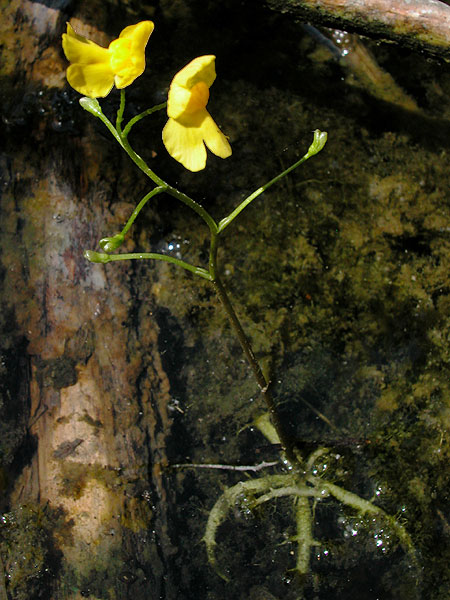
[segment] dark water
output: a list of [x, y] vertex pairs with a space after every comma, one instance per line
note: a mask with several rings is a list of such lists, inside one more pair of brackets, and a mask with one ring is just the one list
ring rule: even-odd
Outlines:
[[[270, 147], [266, 177], [260, 175], [238, 138], [235, 151], [244, 155], [213, 209], [222, 216], [238, 183], [248, 192], [294, 160], [309, 141], [307, 132], [317, 126], [330, 132], [325, 150], [253, 204], [224, 238], [222, 259], [227, 284], [259, 359], [270, 373], [280, 412], [304, 459], [322, 445], [330, 449], [314, 468], [316, 475], [382, 507], [393, 520], [358, 514], [358, 510], [333, 497], [311, 502], [315, 545], [311, 549], [309, 576], [300, 582], [294, 571], [296, 556], [294, 502], [292, 497], [273, 499], [253, 510], [255, 495], [244, 493], [218, 530], [218, 566], [231, 580], [225, 584], [205, 568], [202, 546], [191, 552], [184, 544], [203, 535], [208, 512], [227, 487], [247, 479], [235, 473], [191, 469], [177, 479], [180, 554], [176, 566], [189, 564], [186, 583], [180, 587], [180, 597], [284, 598], [445, 599], [448, 595], [448, 288], [448, 251], [449, 219], [447, 153], [447, 67], [383, 46], [367, 43], [382, 74], [389, 71], [397, 85], [417, 103], [417, 110], [405, 110], [385, 91], [366, 86], [347, 63], [336, 63], [316, 41], [300, 34], [295, 43], [290, 25], [284, 24], [290, 34], [284, 49], [276, 38], [264, 68], [256, 69], [250, 81], [234, 82], [254, 147]], [[179, 282], [175, 279], [172, 297], [165, 290], [162, 300], [182, 325], [183, 339], [170, 338], [170, 324], [163, 316], [160, 322], [166, 363], [186, 414], [176, 415], [172, 451], [174, 462], [253, 464], [280, 456], [255, 429], [242, 429], [266, 409], [239, 354], [240, 350], [217, 307], [207, 307], [204, 287], [184, 282], [180, 304], [173, 299]], [[412, 538], [411, 548], [401, 543], [396, 527], [401, 524]], [[283, 68], [269, 68], [286, 52]], [[188, 247], [184, 256], [199, 257], [195, 248]], [[171, 274], [164, 270], [164, 286], [170, 286]]]

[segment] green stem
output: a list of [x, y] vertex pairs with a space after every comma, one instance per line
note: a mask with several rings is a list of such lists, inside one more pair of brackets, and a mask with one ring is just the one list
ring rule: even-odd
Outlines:
[[209, 213], [201, 205], [191, 198], [182, 192], [170, 185], [166, 183], [166, 193], [179, 200], [188, 206], [200, 216], [205, 222], [208, 226], [212, 235], [217, 233], [218, 229], [218, 225]]
[[210, 248], [209, 259], [209, 272], [213, 281], [216, 279], [217, 263], [218, 239], [218, 234], [211, 232]]
[[154, 172], [148, 165], [143, 158], [138, 155], [132, 148], [127, 139], [122, 133], [122, 135], [118, 134], [119, 135], [120, 143], [123, 148], [131, 159], [140, 169], [148, 177], [158, 186], [161, 186], [165, 188], [169, 187], [167, 183]]
[[250, 195], [240, 204], [226, 217], [219, 222], [219, 232], [222, 232], [244, 209], [256, 198], [290, 172], [299, 166], [309, 158], [308, 154], [307, 154], [287, 169], [275, 177], [267, 183], [256, 190]]
[[154, 172], [140, 156], [134, 151], [126, 138], [119, 135], [120, 143], [131, 159], [158, 187], [163, 187], [165, 192], [179, 200], [196, 212], [207, 224], [211, 232], [217, 232], [218, 226], [209, 213], [197, 202], [182, 192], [181, 192], [166, 182], [158, 176]]
[[264, 185], [256, 190], [243, 201], [226, 217], [219, 222], [218, 230], [220, 234], [246, 207], [256, 198], [270, 187], [317, 153], [322, 149], [326, 142], [327, 136], [326, 132], [321, 132], [317, 129], [314, 133], [314, 140], [307, 152], [303, 157]]
[[145, 116], [165, 106], [159, 105], [142, 113], [130, 121], [122, 132], [121, 127], [125, 105], [125, 94], [122, 89], [120, 105], [117, 115], [116, 129], [102, 111], [98, 101], [86, 98], [81, 103], [84, 108], [102, 120], [111, 133], [132, 160], [158, 187], [143, 198], [131, 216], [120, 237], [126, 233], [145, 204], [152, 196], [163, 191], [178, 199], [195, 211], [207, 224], [211, 233], [209, 264], [209, 270], [195, 266], [173, 257], [156, 253], [110, 254], [86, 251], [84, 256], [93, 262], [107, 263], [113, 261], [135, 259], [152, 259], [165, 261], [176, 265], [212, 282], [225, 311], [236, 334], [265, 400], [275, 429], [287, 459], [293, 465], [298, 463], [294, 445], [285, 430], [277, 411], [276, 405], [270, 391], [270, 381], [265, 377], [255, 356], [249, 341], [236, 314], [217, 272], [218, 236], [252, 201], [279, 180], [322, 149], [326, 141], [327, 134], [318, 130], [314, 131], [314, 140], [307, 153], [301, 159], [246, 198], [232, 213], [218, 224], [203, 207], [188, 196], [163, 181], [132, 148], [128, 141], [127, 136], [133, 125]]
[[121, 88], [120, 99], [120, 103], [119, 108], [117, 112], [116, 123], [116, 129], [120, 135], [122, 131], [121, 126], [123, 120], [123, 116], [125, 108], [125, 90]]
[[286, 457], [292, 465], [298, 463], [294, 447], [292, 441], [285, 431], [284, 427], [279, 416], [274, 400], [270, 391], [270, 382], [265, 377], [255, 356], [250, 343], [247, 337], [230, 301], [227, 293], [220, 279], [217, 275], [213, 278], [210, 271], [211, 280], [218, 296], [233, 328], [237, 336], [244, 353], [252, 370], [259, 387], [264, 398], [274, 426], [279, 438]]
[[195, 266], [174, 257], [157, 253], [135, 253], [113, 254], [109, 254], [86, 250], [83, 256], [91, 262], [104, 264], [115, 261], [128, 260], [141, 260], [150, 259], [159, 260], [177, 265], [211, 282], [211, 277], [208, 271], [204, 268]]
[[123, 145], [121, 136], [120, 135], [117, 130], [111, 122], [101, 110], [99, 110], [99, 112], [94, 114], [96, 115], [104, 124], [119, 144], [125, 149]]
[[99, 241], [99, 245], [105, 253], [109, 254], [118, 249], [123, 244], [126, 235], [132, 225], [140, 212], [148, 201], [154, 196], [166, 191], [164, 187], [160, 186], [155, 188], [145, 195], [136, 207], [121, 232], [111, 237], [107, 237], [103, 238]]
[[207, 224], [211, 232], [217, 232], [218, 226], [209, 213], [197, 202], [182, 192], [167, 183], [158, 176], [154, 172], [140, 156], [133, 150], [126, 137], [119, 135], [121, 145], [133, 162], [159, 187], [163, 187], [165, 192], [179, 200], [196, 212]]
[[270, 390], [270, 381], [265, 377], [255, 356], [250, 343], [234, 310], [223, 285], [217, 273], [217, 251], [218, 237], [222, 232], [240, 213], [247, 206], [257, 197], [270, 187], [311, 157], [318, 153], [324, 146], [327, 140], [327, 133], [315, 129], [313, 141], [305, 155], [284, 171], [255, 191], [242, 202], [230, 215], [219, 222], [217, 233], [212, 235], [211, 242], [209, 264], [209, 271], [212, 282], [234, 330], [238, 338], [245, 355], [251, 367], [257, 382], [263, 395], [270, 414], [273, 426], [280, 441], [287, 459], [292, 465], [299, 464], [293, 441], [286, 432], [278, 413], [276, 405]]
[[128, 220], [121, 233], [122, 236], [125, 236], [134, 222], [138, 215], [145, 205], [152, 197], [157, 195], [165, 191], [165, 188], [161, 186], [158, 186], [145, 195], [136, 207]]
[[[217, 233], [218, 226], [210, 214], [197, 202], [182, 192], [167, 183], [154, 172], [148, 165], [145, 160], [136, 153], [131, 146], [127, 138], [123, 133], [116, 129], [108, 118], [104, 115], [97, 102], [98, 108], [95, 112], [91, 111], [102, 121], [116, 140], [125, 151], [138, 168], [159, 187], [164, 188], [165, 192], [181, 201], [197, 213], [207, 224], [211, 232]], [[121, 109], [119, 108], [118, 117]], [[123, 96], [125, 95], [121, 95], [121, 101]]]
[[142, 119], [148, 116], [154, 112], [164, 109], [167, 105], [167, 102], [165, 102], [150, 108], [137, 115], [130, 120], [127, 124], [123, 130], [122, 135], [127, 138], [132, 127]]

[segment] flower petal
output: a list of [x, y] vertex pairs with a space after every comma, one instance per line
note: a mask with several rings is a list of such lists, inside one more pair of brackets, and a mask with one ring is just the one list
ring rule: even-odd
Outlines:
[[[209, 89], [216, 77], [215, 68], [215, 55], [204, 55], [193, 60], [176, 74], [173, 79], [169, 89], [167, 105], [167, 113], [169, 117], [176, 119], [182, 117], [191, 101], [191, 90], [199, 84]], [[206, 95], [205, 106], [208, 99]]]
[[173, 119], [170, 117], [163, 130], [162, 135], [163, 142], [170, 155], [187, 169], [194, 172], [204, 169], [206, 165], [206, 149], [204, 145], [201, 127], [187, 125]]
[[202, 80], [209, 88], [216, 78], [215, 65], [215, 55], [206, 55], [195, 58], [176, 74], [173, 79], [173, 83], [187, 89], [191, 89], [196, 84]]
[[205, 82], [200, 81], [190, 90], [187, 89], [176, 84], [172, 84], [169, 91], [167, 112], [168, 116], [176, 119], [183, 118], [203, 110], [207, 105], [209, 98], [209, 89]]
[[109, 66], [109, 61], [107, 65], [102, 63], [85, 65], [81, 64], [74, 64], [69, 66], [66, 73], [67, 80], [74, 89], [85, 96], [93, 98], [104, 97], [111, 91], [114, 83], [114, 75]]
[[64, 53], [66, 57], [71, 63], [86, 64], [93, 64], [104, 63], [109, 65], [110, 56], [108, 50], [85, 38], [75, 33], [75, 32], [68, 22], [67, 27], [67, 33], [63, 34], [62, 38], [63, 38], [62, 44]]
[[167, 104], [167, 112], [168, 116], [175, 119], [181, 116], [185, 111], [188, 105], [191, 98], [191, 94], [189, 90], [177, 84], [173, 80], [169, 90]]
[[206, 110], [207, 115], [204, 119], [201, 126], [201, 130], [204, 141], [209, 150], [219, 157], [224, 158], [229, 157], [232, 153], [231, 147], [226, 136], [221, 131], [209, 113]]
[[115, 74], [115, 79], [116, 87], [120, 89], [129, 85], [145, 71], [145, 49], [150, 36], [154, 29], [154, 25], [152, 21], [143, 21], [138, 24], [126, 27], [120, 34], [119, 39], [115, 40], [110, 44], [109, 49], [111, 53], [111, 67]]
[[144, 49], [146, 46], [149, 38], [154, 29], [154, 23], [148, 20], [146, 21], [142, 21], [136, 24], [125, 27], [120, 34], [118, 38], [130, 38], [133, 40], [133, 44], [138, 48]]

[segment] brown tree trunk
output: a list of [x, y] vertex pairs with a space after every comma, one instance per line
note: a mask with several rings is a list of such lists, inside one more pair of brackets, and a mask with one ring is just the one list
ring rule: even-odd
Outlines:
[[[61, 34], [67, 16], [58, 7], [58, 3], [18, 1], [2, 2], [1, 17], [2, 75], [5, 143], [2, 154], [2, 274], [3, 352], [23, 365], [14, 371], [17, 379], [29, 372], [29, 382], [20, 390], [29, 414], [26, 429], [37, 447], [16, 481], [8, 502], [4, 497], [3, 507], [47, 506], [46, 511], [60, 511], [60, 521], [50, 512], [61, 568], [57, 575], [55, 598], [99, 597], [101, 590], [114, 590], [115, 597], [125, 598], [129, 583], [130, 564], [139, 563], [142, 580], [133, 589], [137, 597], [159, 597], [164, 586], [161, 555], [171, 554], [164, 528], [165, 491], [161, 478], [161, 467], [165, 462], [165, 438], [171, 426], [167, 411], [169, 385], [156, 349], [157, 331], [148, 302], [138, 307], [132, 299], [126, 269], [90, 265], [83, 257], [84, 248], [94, 247], [106, 224], [114, 229], [120, 225], [130, 205], [123, 199], [112, 220], [108, 204], [120, 176], [126, 176], [128, 165], [120, 166], [110, 146], [91, 145], [91, 119], [85, 119], [74, 95], [63, 91], [66, 65], [60, 46]], [[85, 15], [95, 8], [99, 28], [107, 17], [108, 8], [101, 3], [80, 3], [79, 10]], [[131, 323], [131, 311], [138, 311], [139, 327]], [[80, 23], [80, 33], [96, 33]], [[11, 586], [25, 586], [25, 582], [12, 581]]]

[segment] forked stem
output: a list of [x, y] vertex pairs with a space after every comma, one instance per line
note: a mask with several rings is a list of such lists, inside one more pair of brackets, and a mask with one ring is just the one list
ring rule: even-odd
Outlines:
[[[122, 232], [111, 238], [104, 238], [99, 242], [105, 253], [86, 251], [84, 256], [93, 262], [107, 263], [111, 261], [135, 259], [157, 259], [175, 264], [205, 279], [211, 281], [226, 313], [255, 377], [265, 401], [275, 430], [282, 446], [286, 459], [293, 465], [298, 464], [294, 443], [286, 431], [278, 413], [276, 405], [270, 390], [270, 381], [265, 377], [255, 356], [249, 340], [239, 320], [218, 274], [217, 261], [218, 237], [230, 223], [256, 198], [266, 190], [311, 157], [318, 153], [326, 143], [328, 133], [315, 130], [313, 142], [304, 156], [284, 171], [256, 190], [236, 207], [229, 215], [217, 223], [204, 207], [182, 192], [162, 180], [134, 150], [128, 140], [128, 134], [134, 124], [146, 116], [164, 107], [165, 104], [158, 105], [136, 116], [122, 130], [122, 125], [125, 108], [125, 91], [121, 90], [120, 105], [117, 113], [116, 128], [103, 113], [97, 99], [83, 98], [79, 101], [83, 108], [101, 120], [131, 159], [157, 186], [141, 200]], [[209, 227], [211, 238], [208, 269], [197, 267], [174, 257], [153, 253], [108, 254], [122, 243], [125, 235], [139, 213], [151, 197], [163, 192], [169, 194], [187, 205], [201, 217]]]

